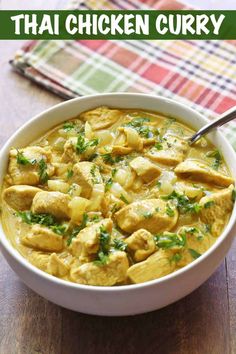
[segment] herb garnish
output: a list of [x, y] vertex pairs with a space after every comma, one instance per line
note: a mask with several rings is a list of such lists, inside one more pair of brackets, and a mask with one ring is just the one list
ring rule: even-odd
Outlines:
[[159, 142], [158, 142], [153, 146], [158, 150], [163, 150], [163, 145]]
[[222, 161], [222, 157], [219, 151], [220, 150], [215, 150], [211, 152], [209, 152], [207, 153], [207, 157], [209, 157], [214, 158], [214, 162], [212, 164], [212, 168], [216, 170], [218, 170], [220, 166]]
[[120, 198], [124, 203], [129, 204], [129, 202], [122, 193], [120, 196]]
[[47, 172], [47, 166], [46, 162], [44, 158], [42, 158], [39, 162], [39, 173], [38, 171], [40, 181], [43, 185], [44, 184], [48, 181], [49, 177], [48, 173]]
[[111, 178], [109, 178], [105, 183], [105, 192], [107, 192], [111, 187], [113, 183], [113, 179]]
[[141, 118], [136, 118], [129, 122], [125, 124], [125, 126], [130, 127], [135, 129], [139, 134], [140, 135], [146, 138], [150, 138], [154, 136], [153, 135], [149, 127], [144, 125], [145, 122], [150, 122], [150, 120], [149, 118], [145, 118], [139, 117]]
[[113, 238], [113, 242], [112, 246], [117, 250], [124, 251], [126, 251], [127, 247], [127, 242], [126, 244], [123, 240], [116, 238], [114, 240]]
[[99, 142], [99, 140], [98, 138], [90, 140], [91, 141], [86, 142], [84, 137], [81, 133], [80, 135], [79, 133], [76, 146], [76, 152], [79, 154], [81, 154], [85, 152], [87, 148], [95, 146], [97, 146]]
[[166, 214], [171, 217], [174, 217], [175, 213], [174, 210], [170, 207], [171, 206], [167, 204], [166, 209]]
[[76, 237], [79, 232], [87, 226], [88, 220], [88, 215], [89, 214], [85, 213], [83, 215], [81, 224], [73, 229], [72, 233], [70, 234], [67, 240], [67, 245], [69, 246], [71, 243], [74, 237]]
[[207, 209], [214, 205], [216, 203], [212, 200], [210, 201], [209, 201], [204, 204], [204, 208]]
[[23, 152], [20, 152], [17, 148], [17, 157], [16, 155], [17, 162], [18, 164], [25, 165], [25, 166], [28, 165], [33, 165], [38, 161], [34, 160], [36, 159], [30, 160], [24, 156]]
[[179, 235], [174, 233], [165, 233], [161, 234], [154, 236], [154, 240], [158, 248], [167, 249], [177, 247], [184, 247], [186, 244], [186, 236], [183, 234]]
[[76, 124], [74, 123], [76, 122], [66, 122], [65, 124], [64, 122], [63, 129], [64, 131], [68, 132], [74, 129]]
[[120, 156], [112, 157], [112, 154], [110, 153], [104, 153], [106, 154], [102, 154], [101, 157], [102, 157], [104, 162], [108, 164], [111, 164], [112, 166], [112, 164], [120, 162], [123, 158]]
[[202, 255], [200, 253], [193, 249], [188, 249], [188, 250], [191, 255], [193, 259], [196, 259], [200, 257]]
[[199, 213], [201, 209], [201, 207], [198, 203], [194, 202], [192, 203], [188, 197], [186, 195], [177, 193], [178, 192], [174, 191], [172, 193], [166, 196], [164, 196], [160, 197], [164, 200], [176, 200], [177, 204], [177, 207], [180, 213], [184, 214], [188, 212], [193, 213]]
[[109, 256], [110, 239], [111, 237], [109, 233], [107, 231], [103, 226], [100, 227], [99, 246], [99, 250], [97, 255], [97, 259], [93, 262], [97, 265], [103, 265], [107, 264], [107, 263]]
[[73, 175], [74, 173], [72, 169], [68, 169], [67, 172], [67, 179], [70, 179]]
[[153, 213], [149, 211], [147, 211], [142, 214], [145, 219], [149, 219], [153, 217]]
[[170, 260], [172, 263], [173, 261], [177, 263], [182, 259], [182, 255], [179, 253], [175, 253], [177, 254], [174, 254]]
[[49, 227], [50, 229], [59, 235], [65, 235], [67, 228], [67, 226], [62, 224], [58, 224], [54, 216], [50, 214], [43, 214], [45, 213], [39, 214], [35, 214], [30, 211], [20, 211], [15, 214], [22, 219], [22, 221], [30, 225], [34, 224], [38, 224]]

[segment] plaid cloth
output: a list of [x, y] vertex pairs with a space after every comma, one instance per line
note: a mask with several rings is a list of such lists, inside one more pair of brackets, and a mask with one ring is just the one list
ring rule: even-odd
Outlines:
[[[57, 41], [49, 41], [45, 40], [28, 42], [16, 55], [11, 64], [23, 75], [66, 99], [78, 96], [104, 92], [139, 92], [156, 94], [175, 99], [188, 105], [211, 118], [223, 112], [236, 104], [236, 43], [232, 41], [200, 41], [182, 40], [162, 41], [158, 40], [128, 41], [101, 40]], [[89, 0], [85, 1], [73, 0], [70, 4], [70, 8], [77, 9], [124, 9], [128, 10], [137, 9], [186, 9], [187, 7], [181, 3], [171, 0]], [[236, 122], [231, 122], [222, 129], [236, 150]]]

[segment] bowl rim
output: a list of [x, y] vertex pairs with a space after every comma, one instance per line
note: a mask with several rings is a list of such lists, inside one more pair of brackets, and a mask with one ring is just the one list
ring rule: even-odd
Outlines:
[[[4, 231], [0, 219], [0, 244], [9, 255], [14, 258], [15, 261], [20, 263], [23, 267], [40, 277], [42, 277], [45, 281], [53, 283], [63, 287], [67, 287], [84, 291], [113, 292], [133, 291], [146, 288], [151, 286], [165, 283], [179, 277], [185, 273], [196, 267], [203, 262], [218, 249], [236, 225], [236, 204], [235, 202], [231, 216], [225, 228], [221, 234], [210, 248], [197, 259], [183, 267], [167, 275], [160, 278], [136, 284], [130, 284], [115, 286], [102, 286], [86, 285], [72, 282], [58, 278], [41, 270], [32, 264], [17, 251], [13, 246]], [[53, 112], [53, 111], [72, 104], [77, 101], [80, 102], [83, 100], [92, 100], [99, 97], [103, 98], [127, 96], [129, 97], [146, 99], [147, 98], [154, 99], [171, 104], [188, 111], [189, 113], [199, 117], [199, 118], [207, 123], [209, 120], [201, 114], [186, 104], [159, 95], [155, 95], [140, 93], [114, 92], [116, 93], [105, 93], [89, 95], [78, 97], [72, 99], [55, 105], [34, 116], [15, 131], [6, 141], [0, 151], [0, 161], [2, 161], [7, 152], [8, 145], [16, 138], [18, 134], [43, 116], [45, 116]], [[217, 128], [216, 134], [227, 147], [236, 163], [236, 153], [231, 145], [220, 131]]]

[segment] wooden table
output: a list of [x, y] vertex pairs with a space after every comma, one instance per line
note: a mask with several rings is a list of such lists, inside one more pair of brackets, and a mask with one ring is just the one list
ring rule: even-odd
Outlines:
[[[15, 275], [0, 254], [0, 354], [42, 353], [47, 354], [93, 354], [97, 353], [108, 354], [164, 353], [185, 354], [236, 354], [236, 241], [226, 259], [211, 278], [196, 291], [182, 300], [161, 310], [147, 314], [132, 317], [112, 318], [89, 316], [73, 312], [59, 307], [47, 301], [30, 290]], [[13, 132], [33, 115], [59, 102], [59, 98], [45, 91], [14, 73], [9, 66], [8, 61], [23, 43], [15, 41], [1, 41], [0, 46], [0, 127], [0, 140], [1, 146]], [[47, 0], [48, 1], [34, 0], [34, 7], [39, 9], [65, 5], [65, 1]], [[2, 4], [4, 8], [32, 8], [31, 2], [25, 0], [8, 2], [4, 0]]]

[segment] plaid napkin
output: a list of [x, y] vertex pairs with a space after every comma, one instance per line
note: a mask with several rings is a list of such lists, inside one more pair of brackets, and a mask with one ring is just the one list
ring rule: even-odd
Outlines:
[[[58, 41], [29, 41], [16, 55], [11, 64], [26, 77], [66, 99], [101, 92], [139, 92], [156, 94], [175, 99], [188, 105], [211, 118], [223, 112], [236, 104], [236, 41], [200, 41], [182, 40], [162, 41], [158, 40], [128, 41], [100, 40]], [[70, 8], [77, 9], [124, 9], [128, 10], [137, 9], [186, 9], [187, 7], [181, 3], [171, 0], [89, 0], [85, 1], [73, 0], [70, 4]], [[227, 137], [236, 149], [236, 122], [231, 122], [222, 128]]]

